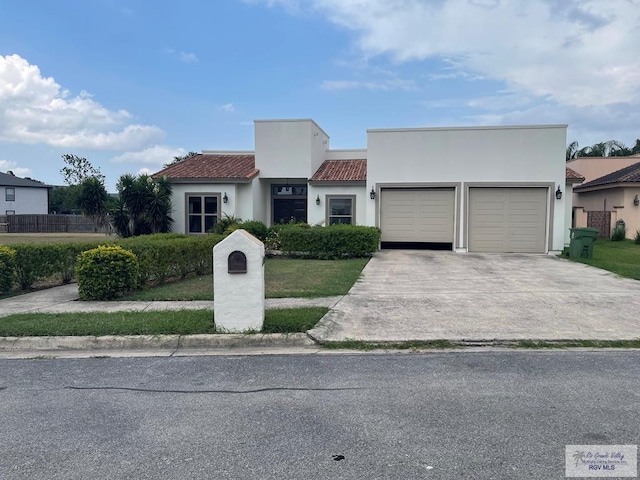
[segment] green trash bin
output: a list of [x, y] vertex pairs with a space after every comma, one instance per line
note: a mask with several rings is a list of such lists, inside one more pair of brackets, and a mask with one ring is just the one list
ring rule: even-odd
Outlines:
[[598, 230], [594, 228], [572, 228], [570, 231], [570, 237], [569, 258], [584, 258], [591, 259], [593, 256], [593, 246], [598, 234]]

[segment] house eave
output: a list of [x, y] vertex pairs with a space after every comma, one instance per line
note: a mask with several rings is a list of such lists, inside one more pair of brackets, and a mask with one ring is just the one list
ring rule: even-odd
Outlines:
[[317, 181], [309, 180], [309, 185], [314, 186], [339, 186], [343, 185], [354, 186], [366, 186], [366, 181], [333, 181], [323, 180]]
[[574, 188], [574, 192], [581, 193], [602, 190], [606, 190], [616, 188], [627, 188], [631, 187], [640, 188], [640, 182], [616, 182], [614, 183], [609, 183], [600, 185], [588, 186], [581, 186]]
[[249, 178], [204, 178], [206, 177], [198, 178], [167, 178], [170, 183], [179, 184], [204, 184], [202, 183], [211, 184], [246, 184], [250, 183], [256, 176]]

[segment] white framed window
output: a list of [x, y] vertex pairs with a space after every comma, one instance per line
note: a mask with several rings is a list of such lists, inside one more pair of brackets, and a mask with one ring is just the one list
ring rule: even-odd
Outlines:
[[15, 210], [6, 210], [6, 214], [7, 216], [11, 215], [15, 215]]
[[355, 224], [356, 222], [355, 213], [356, 195], [326, 195], [326, 225], [343, 224]]
[[11, 187], [6, 187], [5, 190], [5, 201], [15, 201], [15, 188]]
[[216, 223], [220, 215], [220, 193], [189, 193], [185, 194], [186, 212], [186, 233], [207, 233]]

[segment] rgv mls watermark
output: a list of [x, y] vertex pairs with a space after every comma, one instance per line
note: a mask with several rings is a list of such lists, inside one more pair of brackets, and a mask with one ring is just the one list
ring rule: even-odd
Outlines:
[[628, 477], [633, 478], [637, 477], [637, 445], [566, 445], [565, 454], [565, 477]]

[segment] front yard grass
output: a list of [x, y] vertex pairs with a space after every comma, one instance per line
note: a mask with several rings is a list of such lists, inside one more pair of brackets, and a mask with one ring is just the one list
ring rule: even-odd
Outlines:
[[[18, 314], [0, 318], [0, 336], [22, 337], [27, 336], [93, 336], [116, 335], [167, 335], [174, 334], [183, 335], [216, 333], [213, 323], [213, 312], [209, 310], [182, 310], [180, 311], [88, 313], [72, 313], [52, 314], [36, 313]], [[304, 332], [313, 327], [329, 310], [323, 307], [307, 307], [309, 308], [271, 309], [265, 311], [265, 321], [261, 333], [289, 333]]]
[[627, 240], [615, 242], [604, 239], [599, 239], [594, 243], [593, 259], [571, 259], [571, 260], [613, 272], [622, 276], [635, 279], [640, 281], [640, 245], [635, 244], [633, 240]]
[[[369, 259], [361, 258], [338, 260], [320, 260], [277, 258], [268, 258], [265, 262], [265, 297], [270, 298], [305, 297], [307, 298], [340, 295], [346, 294], [358, 278]], [[180, 281], [171, 282], [158, 287], [138, 291], [126, 296], [126, 300], [143, 301], [170, 301], [213, 300], [213, 275], [205, 275]]]

